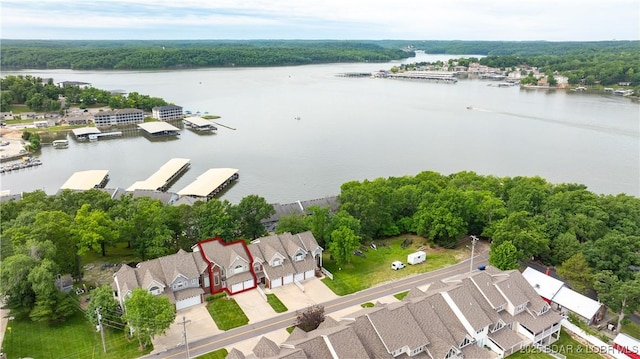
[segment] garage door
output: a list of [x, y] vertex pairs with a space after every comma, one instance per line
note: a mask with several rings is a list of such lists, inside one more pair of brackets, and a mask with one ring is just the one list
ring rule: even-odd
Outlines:
[[283, 285], [289, 284], [293, 283], [293, 275], [290, 275], [283, 277]]
[[304, 273], [296, 273], [294, 277], [294, 281], [296, 281], [300, 282], [304, 280]]
[[305, 272], [305, 279], [310, 279], [314, 277], [315, 276], [315, 272], [314, 270], [310, 270], [310, 271]]
[[234, 293], [239, 292], [243, 290], [243, 284], [241, 281], [240, 283], [234, 284], [233, 284], [231, 288], [231, 292]]
[[254, 286], [254, 281], [255, 280], [251, 279], [244, 282], [244, 289], [246, 289], [253, 288]]
[[278, 278], [271, 281], [271, 288], [274, 288], [282, 286], [282, 278]]
[[194, 296], [196, 297], [187, 298], [176, 302], [176, 310], [178, 310], [190, 307], [195, 305], [200, 304], [200, 296]]

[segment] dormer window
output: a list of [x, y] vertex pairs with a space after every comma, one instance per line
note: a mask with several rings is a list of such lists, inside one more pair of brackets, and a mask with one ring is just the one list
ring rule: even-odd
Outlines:
[[149, 289], [150, 294], [157, 295], [161, 293], [160, 288], [158, 286], [154, 286]]
[[545, 313], [549, 310], [549, 307], [546, 303], [542, 308], [540, 314], [544, 314]]
[[240, 273], [244, 271], [244, 267], [241, 265], [236, 265], [234, 268], [233, 273], [236, 273], [234, 274]]
[[278, 266], [282, 264], [281, 260], [277, 258], [273, 260], [273, 266]]
[[261, 267], [260, 263], [255, 263], [254, 266], [254, 271], [260, 271], [262, 270]]
[[295, 256], [295, 261], [302, 261], [304, 258], [304, 254], [301, 250], [300, 252], [297, 252]]
[[516, 314], [518, 314], [524, 310], [526, 306], [526, 302], [525, 304], [520, 305], [515, 308], [514, 316]]

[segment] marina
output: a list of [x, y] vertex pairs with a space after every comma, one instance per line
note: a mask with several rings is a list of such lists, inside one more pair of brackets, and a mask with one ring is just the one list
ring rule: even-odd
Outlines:
[[3, 174], [12, 172], [16, 172], [20, 170], [35, 167], [42, 165], [42, 162], [38, 158], [24, 157], [20, 162], [10, 163], [0, 167], [0, 173]]
[[183, 122], [187, 128], [191, 129], [197, 132], [204, 133], [212, 133], [218, 130], [214, 125], [213, 122], [197, 116], [193, 116], [191, 117], [187, 117], [183, 119]]
[[136, 182], [126, 189], [129, 191], [142, 190], [161, 191], [166, 191], [173, 182], [174, 182], [189, 169], [190, 163], [190, 159], [180, 158], [173, 158], [160, 167], [161, 168], [145, 180]]
[[86, 171], [81, 171], [73, 173], [71, 177], [60, 187], [60, 190], [68, 189], [73, 190], [88, 190], [94, 188], [104, 188], [109, 180], [108, 170], [88, 170]]
[[452, 72], [428, 71], [408, 71], [410, 72], [398, 73], [391, 73], [386, 75], [385, 78], [394, 79], [419, 80], [423, 80], [441, 82], [453, 84], [457, 83], [458, 79], [454, 77], [456, 73]]
[[201, 175], [197, 177], [197, 179], [176, 193], [181, 197], [191, 197], [200, 200], [209, 200], [239, 178], [238, 169], [230, 168], [212, 168]]

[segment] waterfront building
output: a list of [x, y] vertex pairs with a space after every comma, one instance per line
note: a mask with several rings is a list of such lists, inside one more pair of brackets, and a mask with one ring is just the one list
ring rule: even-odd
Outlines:
[[143, 123], [144, 119], [144, 111], [139, 109], [131, 109], [122, 109], [111, 111], [105, 111], [99, 112], [94, 115], [94, 123], [96, 127], [102, 127], [120, 125]]
[[181, 106], [171, 105], [166, 106], [161, 106], [152, 108], [152, 117], [161, 121], [171, 120], [176, 119], [181, 119], [183, 116], [183, 109]]

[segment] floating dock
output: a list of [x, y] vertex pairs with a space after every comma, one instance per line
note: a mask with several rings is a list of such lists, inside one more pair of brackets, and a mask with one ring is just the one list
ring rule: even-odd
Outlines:
[[450, 83], [456, 83], [459, 81], [454, 77], [455, 73], [452, 72], [426, 71], [409, 71], [409, 72], [389, 74], [385, 78], [394, 79], [422, 80], [427, 80], [432, 81]]
[[125, 190], [128, 191], [143, 190], [162, 191], [166, 191], [172, 183], [184, 173], [190, 167], [190, 160], [183, 158], [173, 158], [159, 168], [160, 169], [145, 180], [136, 182]]
[[180, 129], [168, 123], [164, 122], [148, 122], [142, 123], [136, 125], [147, 135], [152, 138], [165, 137], [172, 136], [176, 136], [180, 135]]
[[239, 178], [238, 169], [228, 168], [213, 168], [215, 169], [210, 169], [201, 175], [193, 182], [188, 185], [181, 190], [176, 193], [181, 197], [187, 196], [206, 201], [212, 198], [234, 181]]
[[85, 141], [90, 139], [90, 136], [94, 136], [102, 133], [100, 130], [94, 127], [83, 127], [81, 128], [77, 128], [72, 130], [72, 132], [78, 141]]
[[89, 170], [85, 171], [75, 172], [60, 188], [61, 190], [65, 189], [78, 190], [89, 190], [95, 188], [104, 188], [108, 181], [109, 181], [108, 170]]
[[187, 117], [182, 120], [185, 126], [193, 130], [200, 132], [214, 132], [218, 129], [214, 126], [213, 122], [197, 116]]

